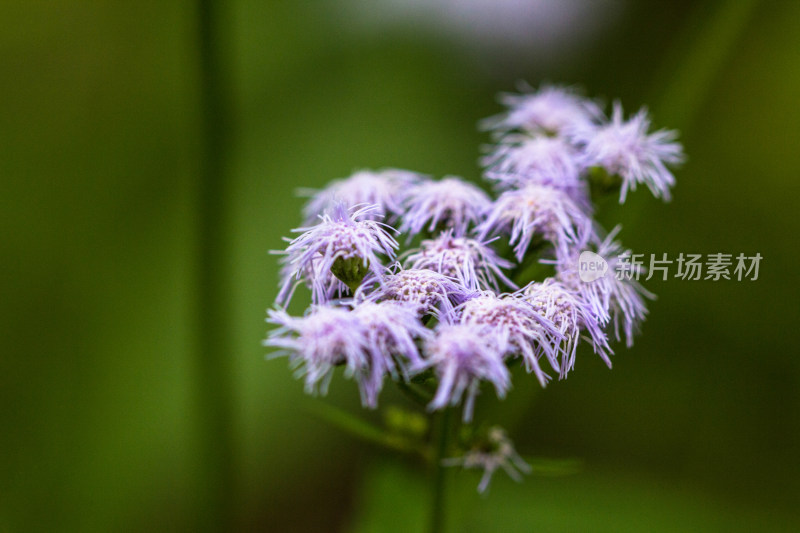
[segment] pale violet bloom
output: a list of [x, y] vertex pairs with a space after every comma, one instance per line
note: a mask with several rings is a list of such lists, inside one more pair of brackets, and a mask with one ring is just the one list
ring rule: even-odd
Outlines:
[[553, 278], [548, 278], [542, 282], [533, 282], [521, 290], [526, 301], [530, 303], [539, 315], [547, 319], [561, 335], [561, 340], [554, 340], [553, 344], [562, 357], [559, 372], [561, 380], [574, 368], [577, 347], [581, 338], [586, 338], [592, 345], [595, 351], [610, 368], [612, 364], [607, 354], [612, 353], [602, 326], [593, 312], [592, 308], [575, 293]]
[[444, 466], [461, 466], [466, 469], [478, 468], [483, 469], [484, 473], [478, 486], [478, 493], [484, 493], [487, 489], [494, 473], [498, 469], [502, 469], [514, 480], [518, 482], [522, 480], [522, 473], [528, 474], [532, 471], [530, 467], [515, 450], [512, 442], [502, 428], [495, 426], [489, 428], [485, 443], [480, 441], [479, 445], [469, 450], [461, 457], [445, 459]]
[[344, 365], [346, 377], [357, 377], [360, 381], [367, 373], [369, 363], [362, 336], [352, 334], [359, 329], [357, 318], [346, 308], [327, 305], [311, 307], [304, 317], [292, 317], [281, 309], [268, 310], [268, 322], [278, 326], [263, 343], [267, 346], [282, 348], [276, 355], [288, 355], [291, 366], [298, 369], [297, 375], [305, 377], [305, 388], [307, 393], [315, 394], [319, 392], [326, 394], [333, 372], [334, 367]]
[[[616, 340], [621, 340], [623, 331], [627, 346], [632, 346], [634, 336], [647, 314], [645, 298], [654, 299], [655, 295], [646, 290], [637, 280], [644, 268], [626, 261], [632, 256], [630, 250], [623, 249], [620, 243], [614, 240], [621, 227], [617, 226], [604, 240], [597, 245], [596, 253], [607, 261], [608, 270], [604, 275], [592, 281], [580, 280], [579, 269], [580, 250], [574, 250], [572, 254], [555, 262], [557, 278], [567, 289], [575, 292], [591, 309], [591, 313], [603, 327], [613, 322]], [[619, 270], [626, 271], [626, 275], [616, 276]]]
[[[404, 302], [415, 306], [419, 315], [451, 316], [455, 308], [469, 298], [472, 292], [455, 280], [435, 271], [427, 269], [398, 269], [397, 271], [384, 277], [383, 283], [363, 297], [370, 301], [393, 301]], [[366, 280], [356, 297], [358, 298], [370, 289], [362, 290], [373, 285]]]
[[561, 137], [509, 135], [494, 147], [493, 151], [483, 158], [482, 162], [486, 169], [484, 176], [488, 180], [492, 181], [502, 190], [521, 188], [529, 184], [550, 186], [568, 191], [576, 198], [580, 198], [582, 203], [588, 202], [585, 184], [579, 177], [582, 170], [577, 150]]
[[489, 289], [499, 290], [498, 279], [508, 286], [516, 288], [512, 281], [505, 276], [501, 269], [509, 269], [514, 265], [497, 255], [487, 242], [466, 237], [455, 237], [449, 229], [435, 239], [423, 240], [419, 248], [406, 253], [404, 266], [408, 268], [433, 270], [456, 280], [470, 290]]
[[618, 175], [622, 180], [620, 194], [620, 203], [624, 203], [629, 190], [635, 191], [638, 184], [645, 184], [657, 198], [670, 199], [670, 189], [675, 183], [674, 177], [666, 165], [676, 165], [684, 161], [684, 156], [681, 144], [675, 141], [678, 132], [669, 130], [660, 130], [648, 135], [650, 121], [644, 108], [625, 122], [621, 105], [616, 101], [610, 122], [575, 129], [571, 135], [572, 140], [582, 148], [584, 165], [588, 167], [596, 166], [602, 168], [611, 175]]
[[341, 291], [341, 286], [332, 271], [332, 267], [340, 265], [342, 261], [351, 260], [354, 267], [363, 270], [363, 274], [370, 273], [380, 280], [386, 271], [380, 256], [385, 256], [390, 260], [394, 259], [398, 243], [388, 232], [389, 226], [368, 218], [377, 209], [373, 206], [346, 208], [344, 204], [337, 204], [331, 211], [321, 216], [320, 224], [310, 227], [298, 228], [293, 232], [302, 232], [300, 236], [290, 241], [285, 251], [276, 253], [284, 253], [283, 282], [277, 301], [283, 305], [288, 303], [297, 284], [304, 281], [311, 286], [313, 302], [319, 304], [329, 301]]
[[572, 249], [582, 246], [591, 238], [594, 230], [592, 218], [562, 190], [540, 185], [528, 185], [521, 189], [506, 191], [500, 195], [477, 230], [479, 238], [483, 239], [491, 235], [504, 234], [508, 235], [518, 261], [522, 261], [535, 236], [553, 243], [558, 257], [568, 255]]
[[383, 384], [384, 376], [389, 375], [395, 379], [408, 379], [409, 374], [422, 369], [425, 365], [416, 345], [417, 340], [426, 340], [432, 337], [432, 331], [420, 322], [416, 306], [402, 302], [386, 301], [377, 303], [365, 301], [353, 305], [353, 313], [359, 326], [349, 334], [361, 337], [369, 365], [363, 379], [359, 381], [363, 405], [374, 408], [377, 404], [377, 398]]
[[471, 225], [475, 224], [491, 203], [489, 196], [478, 187], [452, 175], [441, 180], [420, 182], [409, 189], [405, 202], [405, 210], [399, 230], [410, 237], [426, 230], [432, 233], [436, 230], [452, 229], [455, 236], [464, 236]]
[[499, 398], [503, 398], [511, 385], [510, 374], [503, 361], [503, 356], [506, 350], [505, 339], [500, 336], [492, 334], [481, 328], [460, 324], [440, 324], [434, 337], [425, 343], [425, 350], [428, 364], [433, 367], [439, 380], [437, 391], [428, 408], [432, 410], [442, 409], [450, 405], [457, 405], [464, 396], [463, 420], [468, 423], [472, 418], [475, 397], [479, 392], [480, 382], [486, 381], [492, 384]]
[[483, 328], [491, 338], [505, 339], [506, 350], [504, 356], [521, 356], [527, 370], [534, 373], [542, 386], [546, 385], [549, 377], [541, 368], [539, 361], [543, 354], [556, 372], [561, 369], [553, 344], [561, 340], [561, 335], [550, 321], [539, 314], [536, 309], [518, 293], [499, 296], [492, 292], [486, 291], [481, 295], [466, 302], [459, 308], [461, 324], [476, 328]]
[[602, 111], [596, 103], [579, 95], [574, 89], [555, 86], [544, 86], [537, 91], [525, 87], [522, 94], [503, 94], [500, 101], [510, 109], [506, 113], [487, 119], [481, 124], [483, 128], [501, 133], [516, 130], [554, 135], [562, 134], [569, 130], [591, 124], [593, 120], [602, 117]]
[[381, 303], [363, 302], [358, 304], [351, 304], [352, 310], [342, 306], [323, 305], [315, 306], [303, 317], [291, 317], [282, 309], [269, 310], [268, 322], [278, 325], [263, 344], [284, 349], [276, 355], [288, 354], [292, 366], [300, 368], [298, 374], [305, 377], [306, 392], [326, 394], [334, 368], [342, 364], [345, 368], [345, 376], [357, 380], [363, 405], [374, 408], [385, 377], [390, 376], [396, 379], [406, 379], [410, 372], [422, 368], [424, 364], [415, 341], [430, 339], [433, 333], [419, 322], [415, 308], [398, 302]]
[[311, 198], [303, 210], [307, 225], [315, 223], [316, 219], [339, 203], [344, 203], [347, 208], [363, 205], [376, 205], [376, 209], [364, 215], [374, 219], [384, 216], [391, 220], [403, 211], [403, 202], [409, 188], [422, 179], [422, 175], [410, 171], [395, 169], [387, 169], [378, 171], [363, 170], [356, 172], [349, 177], [332, 181], [322, 190], [300, 189], [298, 193]]

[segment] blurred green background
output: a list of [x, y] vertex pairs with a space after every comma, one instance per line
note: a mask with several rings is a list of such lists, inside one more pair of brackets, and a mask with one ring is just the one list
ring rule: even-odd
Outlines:
[[[214, 398], [198, 378], [198, 256], [204, 239], [198, 177], [204, 172], [197, 6], [190, 2], [8, 1], [0, 4], [0, 333], [0, 531], [209, 531], [222, 515], [228, 531], [417, 531], [428, 512], [424, 469], [356, 440], [308, 414], [309, 401], [282, 359], [265, 361], [263, 318], [276, 293], [277, 263], [269, 254], [300, 221], [297, 186], [317, 186], [360, 168], [396, 167], [479, 179], [478, 156], [488, 137], [475, 129], [477, 120], [501, 111], [494, 97], [520, 80], [578, 83], [591, 95], [651, 109], [657, 126], [678, 127], [690, 160], [678, 173], [673, 203], [662, 204], [640, 190], [621, 208], [610, 200], [599, 216], [608, 229], [621, 220], [623, 242], [640, 253], [761, 253], [764, 258], [757, 282], [647, 282], [659, 296], [633, 349], [618, 348], [613, 372], [584, 351], [571, 378], [540, 391], [520, 375], [506, 403], [485, 401], [479, 416], [506, 424], [523, 455], [583, 459], [582, 472], [562, 478], [529, 477], [519, 486], [499, 474], [486, 498], [475, 493], [478, 473], [453, 471], [448, 512], [451, 531], [795, 531], [800, 527], [800, 365], [798, 345], [798, 205], [800, 163], [800, 2], [541, 2], [508, 2], [487, 10], [490, 0], [226, 2], [214, 20], [230, 112], [218, 203], [221, 259], [214, 270], [221, 301], [215, 312], [223, 345], [221, 409], [208, 411], [200, 398]], [[328, 402], [361, 416], [355, 386], [336, 379]], [[216, 451], [229, 459], [227, 475], [215, 472], [207, 457]], [[209, 434], [208, 416], [222, 417], [225, 435]], [[383, 404], [402, 402], [388, 390]]]

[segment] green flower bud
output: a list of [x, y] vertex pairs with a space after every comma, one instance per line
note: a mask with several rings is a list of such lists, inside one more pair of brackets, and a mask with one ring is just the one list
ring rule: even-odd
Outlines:
[[333, 275], [347, 285], [351, 292], [354, 293], [361, 283], [369, 270], [369, 262], [357, 256], [348, 258], [338, 257], [330, 268]]

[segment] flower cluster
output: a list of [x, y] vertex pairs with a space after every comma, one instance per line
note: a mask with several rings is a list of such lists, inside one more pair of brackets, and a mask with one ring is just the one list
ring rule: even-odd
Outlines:
[[[595, 194], [618, 190], [620, 203], [639, 185], [646, 185], [656, 197], [668, 199], [674, 179], [668, 167], [682, 162], [682, 148], [671, 131], [648, 132], [649, 120], [644, 110], [626, 120], [618, 102], [607, 119], [601, 105], [567, 88], [549, 87], [501, 97], [507, 112], [482, 122], [496, 141], [483, 159], [485, 183], [495, 189], [494, 197], [483, 188], [451, 175], [439, 180], [406, 170], [360, 171], [321, 190], [309, 192], [305, 224], [283, 252], [281, 291], [267, 321], [277, 326], [264, 343], [281, 349], [305, 381], [308, 392], [325, 392], [337, 365], [358, 384], [364, 406], [375, 407], [385, 380], [414, 382], [427, 394], [430, 411], [463, 404], [463, 418], [468, 421], [481, 388], [493, 388], [500, 399], [512, 388], [510, 367], [517, 362], [544, 387], [552, 377], [566, 378], [575, 366], [578, 344], [585, 343], [610, 367], [610, 337], [630, 344], [647, 311], [644, 299], [652, 296], [631, 276], [614, 277], [617, 262], [627, 254], [616, 240], [618, 229], [606, 235], [593, 218]], [[465, 466], [482, 465], [488, 473], [520, 463], [501, 434], [494, 441], [500, 454], [475, 454], [464, 457]], [[582, 280], [578, 270], [580, 253], [589, 249], [609, 261], [609, 273], [591, 281]], [[309, 288], [312, 304], [303, 316], [291, 317], [285, 310], [302, 284]], [[535, 280], [531, 272], [538, 262], [551, 276]]]

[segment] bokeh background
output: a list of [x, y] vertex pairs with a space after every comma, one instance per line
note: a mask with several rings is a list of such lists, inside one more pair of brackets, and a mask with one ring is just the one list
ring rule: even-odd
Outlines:
[[[608, 102], [618, 97], [629, 111], [648, 104], [657, 126], [678, 127], [689, 157], [669, 205], [638, 191], [622, 209], [613, 200], [602, 205], [600, 218], [608, 228], [621, 221], [623, 242], [641, 253], [762, 253], [761, 275], [756, 282], [651, 280], [646, 286], [659, 295], [635, 348], [618, 348], [613, 371], [584, 351], [571, 378], [540, 392], [520, 375], [506, 403], [485, 401], [480, 416], [506, 424], [523, 455], [581, 459], [582, 471], [565, 477], [530, 477], [518, 485], [499, 474], [486, 498], [474, 492], [479, 474], [452, 471], [448, 519], [452, 531], [796, 531], [800, 526], [800, 351], [798, 347], [798, 196], [800, 188], [800, 2], [790, 1], [670, 2], [459, 0], [230, 1], [214, 12], [211, 48], [220, 62], [220, 154], [207, 154], [198, 6], [191, 2], [10, 1], [0, 3], [0, 518], [0, 531], [420, 531], [427, 512], [427, 479], [421, 466], [367, 445], [319, 419], [282, 359], [265, 361], [263, 318], [277, 291], [276, 247], [300, 219], [296, 186], [317, 186], [361, 168], [397, 167], [478, 180], [480, 146], [489, 139], [475, 128], [478, 120], [501, 111], [495, 94], [513, 89], [518, 81], [573, 83]], [[201, 182], [214, 175], [214, 272], [199, 273], [208, 232], [207, 193]], [[336, 378], [328, 402], [361, 417], [355, 386]], [[217, 367], [201, 360], [208, 322], [216, 326]], [[201, 309], [207, 279], [216, 283], [215, 309]], [[389, 391], [384, 404], [403, 402]]]

